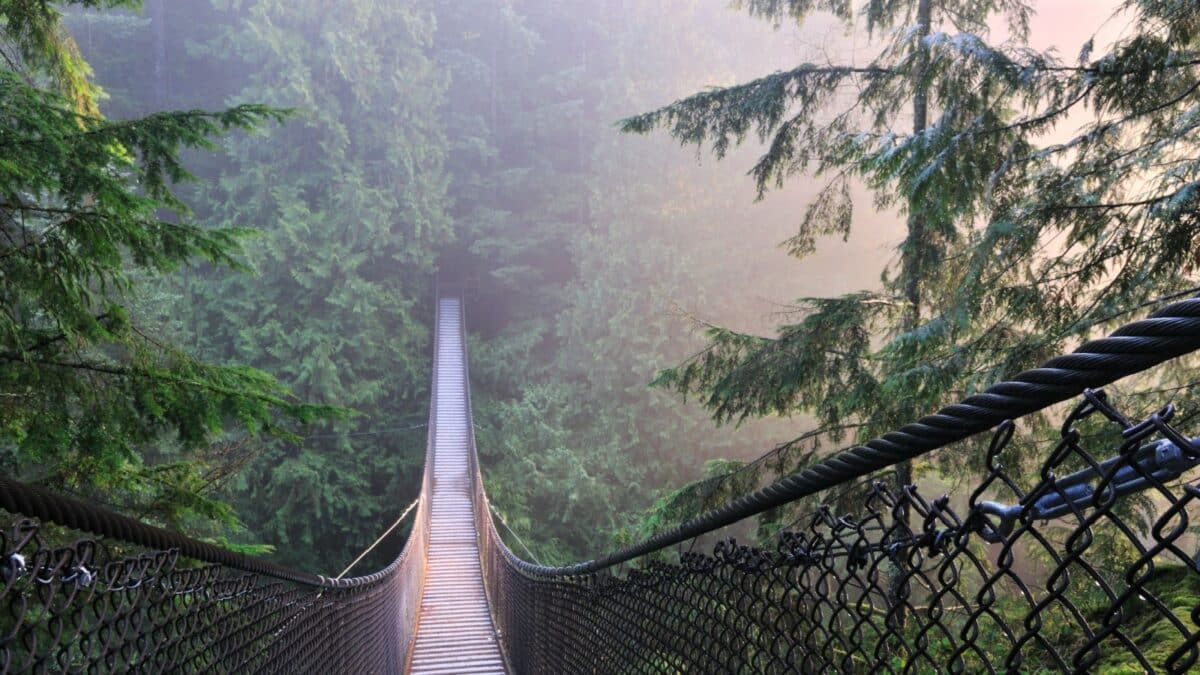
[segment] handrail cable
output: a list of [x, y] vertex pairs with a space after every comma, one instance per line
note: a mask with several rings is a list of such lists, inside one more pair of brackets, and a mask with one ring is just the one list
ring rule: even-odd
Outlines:
[[[768, 463], [779, 459], [793, 447], [824, 435], [831, 429], [843, 430], [865, 426], [868, 421], [833, 427], [821, 427], [809, 430], [792, 439], [780, 443], [735, 468], [720, 474], [707, 477], [685, 485], [682, 489], [692, 491], [703, 491], [709, 486], [720, 485], [732, 480], [745, 473], [761, 468]], [[1073, 325], [1072, 329], [1089, 329], [1114, 320], [1142, 309], [1170, 302], [1184, 296], [1200, 293], [1200, 285], [1164, 295], [1137, 304], [1131, 307], [1111, 313], [1086, 323]], [[837, 448], [836, 452], [848, 450], [855, 446], [845, 445]], [[778, 476], [783, 472], [778, 470], [774, 473]]]
[[421, 498], [419, 497], [411, 503], [393, 523], [384, 532], [344, 569], [335, 577], [335, 581], [340, 580], [358, 563], [369, 554], [388, 536], [395, 530], [408, 515], [420, 502]]
[[[1138, 672], [1191, 673], [1200, 661], [1200, 643], [1192, 603], [1177, 604], [1170, 592], [1196, 581], [1197, 568], [1187, 527], [1200, 507], [1200, 443], [1177, 426], [1188, 418], [1169, 403], [1147, 416], [1123, 412], [1098, 388], [1200, 348], [1200, 297], [1171, 304], [1098, 339], [889, 433], [831, 456], [600, 559], [565, 567], [540, 566], [520, 559], [495, 532], [504, 524], [487, 510], [488, 498], [477, 470], [475, 481], [476, 516], [486, 548], [486, 586], [512, 672], [592, 673], [597, 672], [1092, 672], [1122, 666]], [[884, 468], [990, 430], [990, 443], [957, 446], [958, 463], [966, 451], [980, 476], [968, 493], [928, 498], [920, 485], [868, 480]], [[1081, 395], [1060, 426], [1060, 437], [1035, 471], [1025, 451], [1009, 449], [1019, 418]], [[701, 535], [811, 495], [823, 503], [792, 523], [755, 531], [749, 544], [727, 536], [693, 551]], [[1155, 509], [1133, 521], [1116, 502], [1135, 492], [1155, 501]], [[675, 560], [641, 557], [690, 540]], [[850, 486], [861, 490], [861, 499], [825, 501]], [[1047, 563], [1035, 574], [1019, 566], [1027, 556]], [[1129, 547], [1112, 554], [1109, 536]], [[1194, 357], [1172, 369], [1195, 368]]]
[[[601, 570], [681, 542], [958, 441], [991, 428], [1003, 420], [1022, 416], [1170, 360], [1200, 347], [1200, 298], [1195, 297], [1163, 307], [1146, 319], [1123, 325], [1107, 337], [1087, 342], [1070, 354], [1051, 359], [1038, 368], [1028, 370], [900, 429], [840, 453], [646, 539], [599, 558], [562, 567], [551, 567], [520, 560], [526, 572], [562, 576]], [[0, 508], [93, 534], [113, 537], [155, 549], [177, 549], [186, 557], [313, 586], [345, 587], [367, 583], [388, 572], [387, 568], [366, 577], [335, 579], [303, 572], [147, 524], [100, 507], [0, 476]]]
[[525, 572], [546, 576], [568, 576], [599, 571], [691, 539], [758, 514], [959, 441], [992, 428], [1005, 420], [1020, 417], [1147, 369], [1200, 348], [1200, 296], [1164, 306], [1145, 319], [1123, 325], [1104, 338], [1088, 341], [1071, 353], [1053, 358], [1038, 367], [1025, 371], [899, 429], [839, 453], [659, 533], [597, 559], [559, 567], [544, 566], [519, 560], [515, 561]]
[[528, 547], [516, 531], [507, 523], [502, 514], [490, 501], [488, 505], [491, 512], [511, 535], [515, 538], [527, 555], [536, 563], [541, 563]]

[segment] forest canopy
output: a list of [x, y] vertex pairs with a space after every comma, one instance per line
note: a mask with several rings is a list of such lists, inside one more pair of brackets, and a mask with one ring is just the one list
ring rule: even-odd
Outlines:
[[[286, 387], [261, 370], [204, 361], [158, 333], [138, 310], [153, 282], [194, 261], [238, 269], [245, 229], [202, 227], [172, 190], [174, 185], [192, 179], [180, 157], [186, 149], [214, 149], [216, 137], [231, 130], [249, 131], [285, 119], [287, 111], [251, 104], [215, 111], [164, 112], [113, 122], [98, 114], [100, 92], [54, 8], [46, 3], [5, 2], [2, 6], [5, 68], [0, 71], [0, 303], [1, 461], [6, 473], [117, 506], [178, 527], [197, 519], [231, 525], [238, 521], [231, 508], [204, 488], [221, 466], [226, 431], [294, 438], [291, 422], [306, 423], [335, 412], [332, 408], [301, 403]], [[151, 451], [160, 461], [145, 461]]]
[[[424, 455], [433, 295], [439, 282], [466, 283], [477, 435], [494, 507], [541, 562], [572, 562], [660, 528], [856, 440], [888, 430], [1063, 350], [1149, 304], [1195, 286], [1196, 24], [1185, 2], [1131, 1], [1112, 8], [1126, 32], [1036, 47], [1039, 2], [930, 0], [864, 3], [795, 1], [589, 3], [497, 0], [478, 6], [415, 0], [132, 2], [3, 1], [0, 158], [4, 314], [0, 318], [0, 467], [8, 474], [101, 501], [175, 528], [245, 546], [273, 546], [280, 561], [314, 570], [340, 568], [417, 492]], [[978, 468], [979, 456], [957, 456], [930, 466], [902, 467], [896, 479], [951, 482]], [[1168, 375], [1137, 387], [1192, 389]]]
[[[7, 141], [56, 133], [44, 156], [16, 157], [7, 210], [16, 247], [38, 235], [80, 266], [65, 306], [14, 312], [6, 390], [5, 472], [193, 534], [266, 550], [288, 564], [325, 570], [346, 563], [418, 486], [424, 448], [432, 294], [438, 277], [468, 282], [479, 433], [497, 509], [543, 561], [574, 559], [633, 532], [659, 488], [699, 476], [696, 460], [755, 452], [775, 431], [712, 434], [703, 414], [646, 387], [655, 370], [697, 345], [670, 309], [728, 285], [741, 271], [709, 268], [703, 261], [754, 245], [722, 222], [733, 222], [747, 191], [680, 158], [649, 165], [631, 162], [630, 144], [614, 133], [613, 120], [650, 103], [688, 67], [698, 78], [757, 63], [718, 39], [726, 15], [718, 8], [692, 7], [701, 31], [664, 49], [656, 31], [673, 9], [657, 3], [638, 7], [630, 22], [606, 10], [537, 2], [516, 9], [500, 1], [483, 13], [422, 2], [342, 2], [335, 13], [321, 2], [149, 2], [5, 3], [10, 86], [30, 95], [29, 104], [9, 96]], [[29, 287], [11, 287], [13, 308], [35, 300], [36, 285], [54, 280], [33, 271]], [[89, 184], [67, 177], [69, 158], [86, 156]], [[669, 181], [676, 196], [665, 205], [650, 181]], [[653, 55], [670, 57], [644, 73], [632, 67]], [[724, 299], [730, 315], [755, 316]]]

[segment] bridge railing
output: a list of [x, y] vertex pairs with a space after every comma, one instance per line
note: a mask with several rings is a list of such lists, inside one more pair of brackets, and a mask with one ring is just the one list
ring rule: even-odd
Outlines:
[[182, 672], [211, 673], [296, 672], [401, 672], [413, 636], [427, 543], [427, 508], [423, 500], [418, 506], [417, 519], [403, 552], [386, 568], [370, 575], [336, 580], [284, 568], [142, 524], [80, 502], [0, 479], [0, 506], [10, 514], [11, 529], [0, 533], [0, 672]]
[[263, 673], [292, 672], [397, 673], [403, 671], [415, 634], [428, 548], [430, 483], [437, 414], [435, 394], [432, 398], [421, 496], [409, 536], [398, 558], [377, 573], [349, 578], [331, 578], [291, 569], [158, 528], [93, 505], [0, 477], [0, 604], [0, 674], [22, 672], [124, 672]]
[[[508, 659], [519, 673], [1064, 672], [1196, 672], [1200, 667], [1200, 574], [1196, 559], [1196, 519], [1200, 514], [1200, 445], [1188, 437], [1196, 413], [1182, 417], [1170, 405], [1142, 419], [1129, 419], [1098, 387], [1200, 348], [1200, 299], [1174, 303], [1103, 338], [878, 439], [840, 453], [671, 529], [597, 560], [564, 567], [544, 567], [522, 560], [505, 545], [492, 524], [482, 482], [477, 473], [476, 508], [487, 588]], [[950, 496], [926, 494], [935, 481], [895, 488], [878, 473], [894, 463], [915, 458], [978, 466], [974, 479]], [[1062, 409], [1063, 425], [1053, 442], [1041, 446], [1014, 432], [1030, 414], [1073, 398], [1075, 407]], [[776, 535], [753, 546], [717, 539], [730, 526], [747, 531], [746, 519], [769, 511], [788, 518]]]
[[[1200, 453], [1171, 407], [1141, 419], [1128, 419], [1096, 388], [1200, 347], [1200, 299], [1167, 306], [1150, 317], [906, 427], [838, 455], [603, 559], [555, 569], [523, 561], [506, 547], [493, 526], [475, 455], [475, 509], [488, 592], [507, 658], [516, 672], [931, 672], [1041, 672], [1045, 671], [1188, 672], [1198, 665], [1200, 598], [1193, 522], [1199, 494], [1195, 469]], [[34, 671], [395, 672], [402, 668], [412, 637], [427, 551], [431, 466], [427, 460], [416, 524], [402, 555], [376, 575], [333, 580], [273, 565], [22, 484], [0, 479], [0, 508], [21, 518], [0, 537], [0, 671]], [[938, 451], [976, 453], [982, 468], [977, 482], [956, 499], [929, 499], [916, 487], [864, 481], [889, 465]], [[803, 515], [765, 547], [719, 542], [709, 552], [672, 554], [671, 547], [699, 540], [765, 511], [800, 505]], [[1014, 453], [1013, 420], [1082, 394], [1052, 447]], [[990, 429], [993, 437], [981, 448], [963, 440]], [[428, 438], [437, 434], [434, 408]]]

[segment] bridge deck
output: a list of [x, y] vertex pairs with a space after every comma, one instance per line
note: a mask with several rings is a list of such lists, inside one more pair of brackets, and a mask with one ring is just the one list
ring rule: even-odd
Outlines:
[[431, 499], [429, 552], [415, 643], [410, 664], [410, 674], [449, 674], [506, 673], [504, 662], [497, 640], [483, 584], [477, 536], [472, 511], [468, 428], [460, 301], [454, 297], [439, 300], [439, 323], [437, 330], [438, 369], [436, 373], [436, 436], [434, 440], [434, 477]]

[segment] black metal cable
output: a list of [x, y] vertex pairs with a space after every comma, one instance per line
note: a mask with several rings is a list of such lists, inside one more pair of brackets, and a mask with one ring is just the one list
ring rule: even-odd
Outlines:
[[240, 553], [142, 522], [107, 509], [0, 476], [0, 509], [95, 535], [112, 538], [156, 550], [177, 550], [183, 557], [305, 585], [326, 588], [348, 588], [372, 583], [386, 577], [399, 562], [394, 562], [386, 568], [370, 575], [339, 580], [300, 571], [265, 560]]
[[[0, 510], [18, 517], [0, 536], [0, 611], [9, 619], [0, 633], [0, 672], [80, 671], [197, 672], [402, 672], [415, 635], [429, 536], [429, 509], [425, 499], [432, 477], [432, 441], [436, 431], [436, 403], [431, 405], [422, 496], [415, 505], [417, 521], [400, 555], [382, 571], [350, 579], [333, 579], [299, 571], [178, 534], [93, 504], [0, 476]], [[84, 536], [69, 544], [41, 533], [52, 522]]]
[[[518, 560], [524, 571], [554, 577], [601, 570], [675, 544], [985, 431], [1006, 419], [1019, 417], [1080, 394], [1084, 389], [1098, 387], [1200, 348], [1200, 299], [1194, 298], [1166, 306], [1145, 319], [1122, 326], [1108, 337], [1086, 343], [1071, 354], [1052, 359], [1039, 368], [1032, 369], [893, 432], [836, 455], [666, 531], [595, 560], [562, 567], [549, 567]], [[398, 561], [369, 576], [338, 580], [303, 572], [155, 527], [117, 513], [0, 476], [0, 508], [75, 529], [160, 550], [176, 549], [186, 557], [311, 586], [342, 588], [371, 583], [389, 574]]]
[[987, 430], [1005, 420], [1020, 417], [1081, 394], [1085, 388], [1097, 388], [1200, 348], [1200, 298], [1195, 297], [1165, 306], [1146, 319], [1123, 325], [1107, 337], [1087, 342], [1070, 354], [1050, 359], [1040, 367], [1026, 371], [888, 434], [840, 453], [638, 543], [630, 545], [601, 558], [562, 567], [549, 567], [518, 560], [523, 572], [546, 576], [565, 576], [598, 571], [662, 549], [923, 454]]

